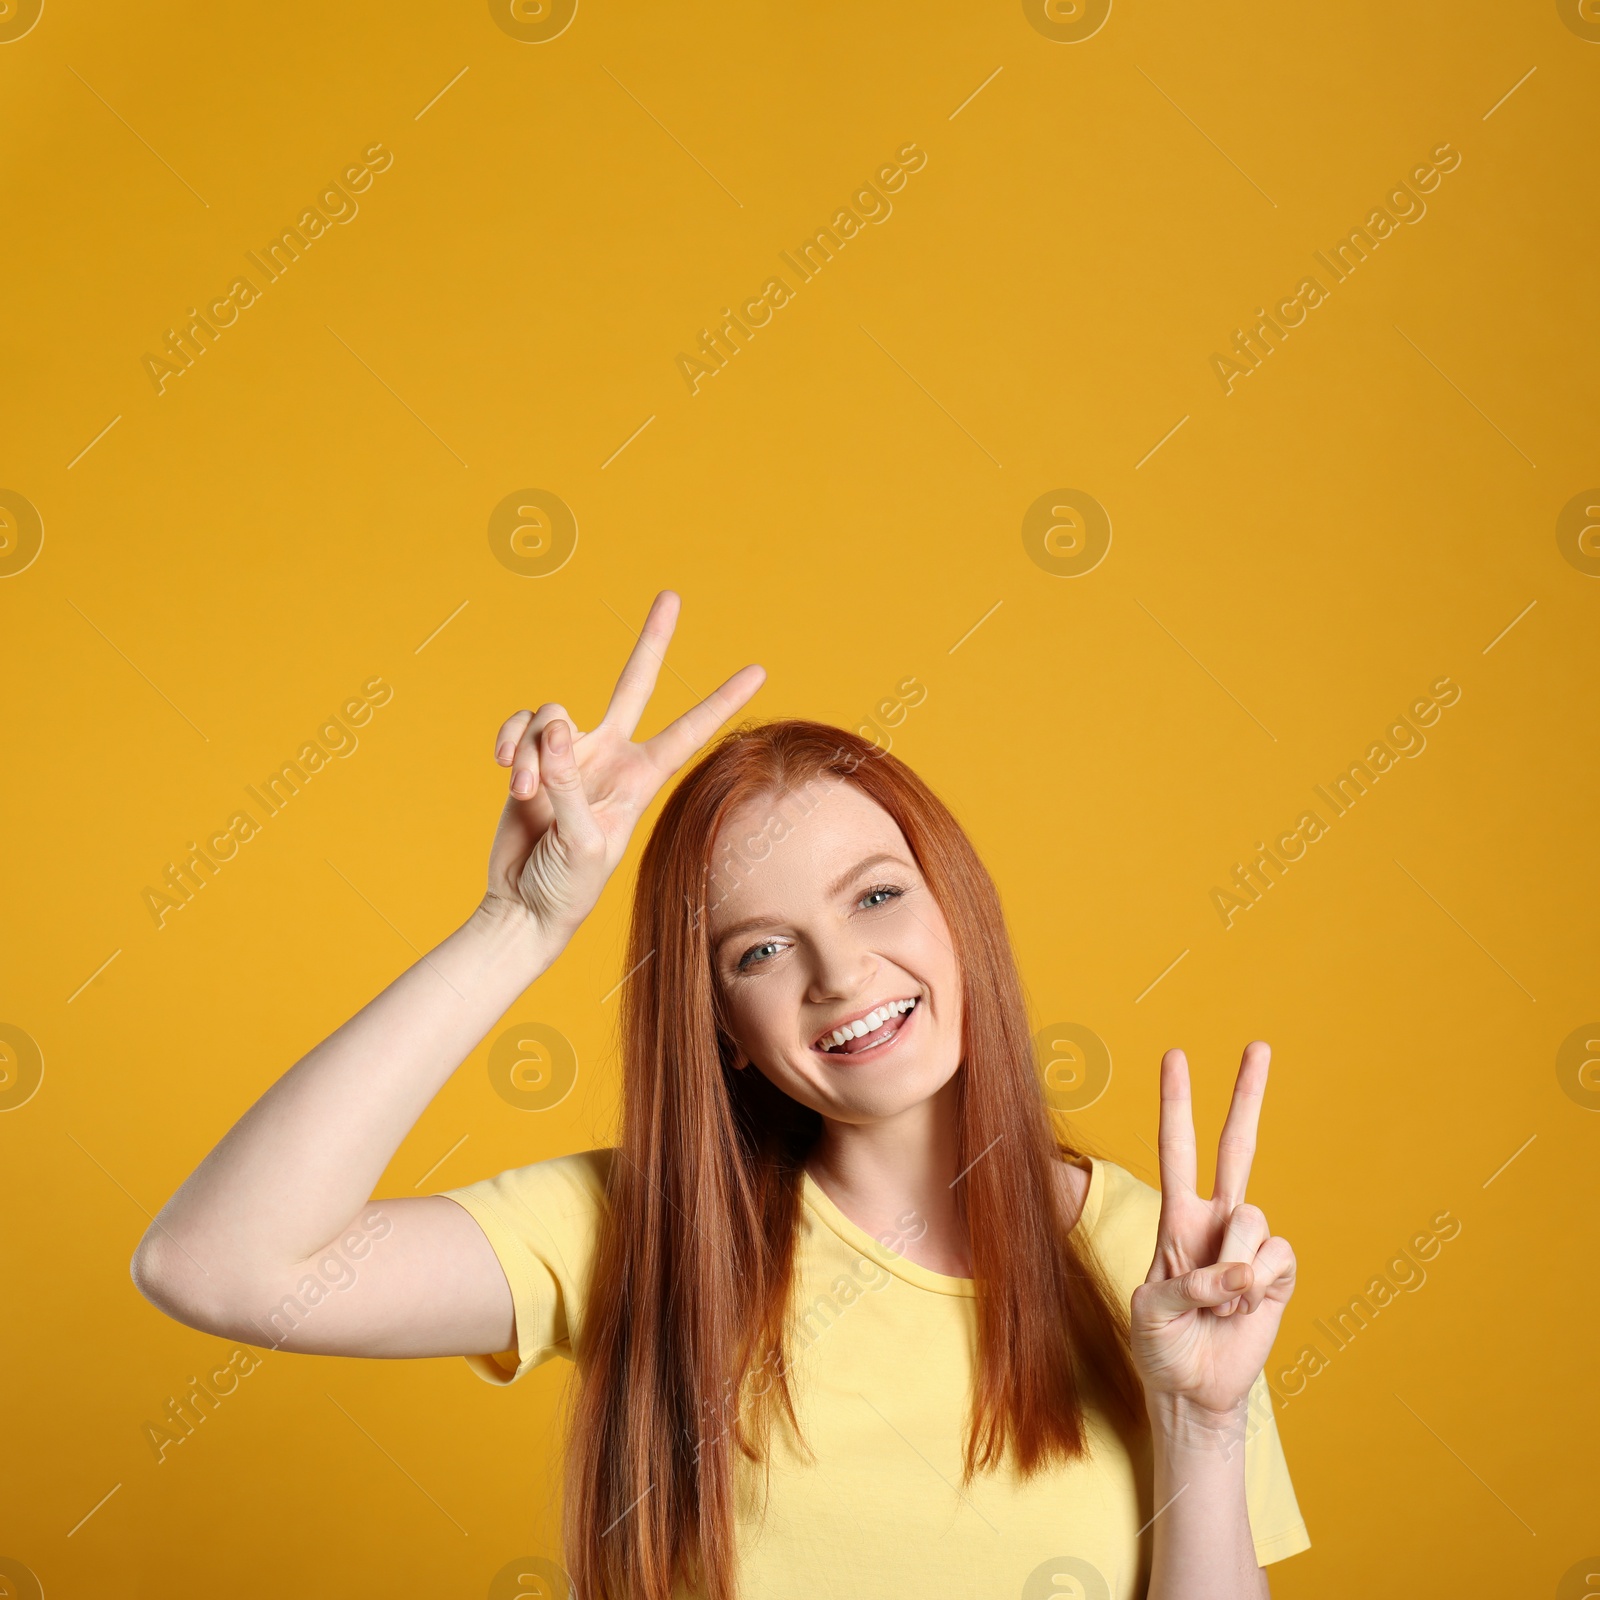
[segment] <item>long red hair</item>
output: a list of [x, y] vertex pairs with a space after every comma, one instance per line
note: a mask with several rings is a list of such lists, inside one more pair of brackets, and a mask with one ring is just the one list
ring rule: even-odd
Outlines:
[[[1128, 1351], [1127, 1315], [1085, 1240], [1062, 1216], [1056, 1163], [1074, 1148], [1057, 1137], [1041, 1091], [1021, 984], [994, 885], [966, 834], [946, 807], [906, 764], [858, 735], [814, 721], [786, 720], [730, 729], [675, 786], [650, 835], [639, 868], [628, 942], [622, 1012], [623, 1118], [586, 1308], [575, 1340], [578, 1386], [568, 1446], [564, 1526], [565, 1555], [580, 1600], [667, 1600], [678, 1582], [714, 1600], [734, 1600], [736, 1452], [761, 1462], [779, 1408], [800, 1436], [786, 1374], [785, 1337], [804, 1162], [821, 1133], [821, 1119], [754, 1070], [737, 1070], [707, 933], [717, 882], [713, 852], [722, 820], [750, 800], [804, 800], [818, 779], [850, 781], [895, 819], [951, 931], [963, 985], [964, 1048], [957, 1092], [961, 1165], [987, 1150], [959, 1186], [975, 1283], [977, 1346], [964, 1481], [1004, 1460], [1009, 1442], [1020, 1474], [1084, 1454], [1088, 1400], [1124, 1432], [1143, 1424], [1142, 1391]], [[748, 1411], [739, 1403], [744, 1378], [775, 1357], [777, 1379]]]

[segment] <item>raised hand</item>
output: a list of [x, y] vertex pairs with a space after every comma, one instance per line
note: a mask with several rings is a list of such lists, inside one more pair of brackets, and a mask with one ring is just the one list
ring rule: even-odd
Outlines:
[[1213, 1194], [1208, 1201], [1197, 1194], [1196, 1148], [1187, 1062], [1182, 1050], [1171, 1049], [1161, 1058], [1159, 1147], [1161, 1207], [1154, 1257], [1146, 1280], [1131, 1297], [1132, 1353], [1148, 1395], [1184, 1402], [1208, 1414], [1238, 1414], [1247, 1403], [1250, 1386], [1262, 1370], [1295, 1282], [1295, 1258], [1287, 1240], [1271, 1235], [1263, 1211], [1244, 1201], [1270, 1062], [1270, 1047], [1256, 1040], [1246, 1047], [1219, 1146]]
[[657, 595], [597, 728], [579, 732], [562, 704], [546, 703], [535, 712], [520, 710], [504, 722], [495, 741], [496, 760], [511, 769], [510, 790], [490, 853], [486, 906], [513, 914], [527, 914], [542, 931], [563, 944], [593, 908], [608, 877], [624, 854], [634, 826], [666, 781], [761, 687], [765, 670], [754, 664], [742, 668], [710, 695], [650, 739], [633, 743], [632, 735], [651, 696], [679, 612], [679, 595], [667, 589]]

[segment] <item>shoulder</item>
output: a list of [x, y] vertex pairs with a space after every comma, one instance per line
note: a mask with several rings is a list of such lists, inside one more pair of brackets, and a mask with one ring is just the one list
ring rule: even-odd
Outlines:
[[1099, 1180], [1098, 1202], [1085, 1213], [1089, 1237], [1110, 1278], [1127, 1294], [1146, 1280], [1153, 1257], [1161, 1207], [1161, 1192], [1113, 1161], [1094, 1158], [1095, 1177]]
[[604, 1207], [614, 1150], [608, 1146], [554, 1157], [510, 1169], [447, 1192], [452, 1197], [475, 1201], [494, 1211], [525, 1238], [536, 1232], [582, 1236], [591, 1232]]

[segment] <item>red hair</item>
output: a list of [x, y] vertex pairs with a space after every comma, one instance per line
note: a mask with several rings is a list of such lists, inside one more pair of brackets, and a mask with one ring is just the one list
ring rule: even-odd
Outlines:
[[[1087, 1242], [1062, 1216], [1057, 1162], [1075, 1149], [1057, 1137], [1042, 1095], [1022, 988], [995, 887], [969, 839], [944, 804], [906, 764], [857, 735], [815, 721], [787, 720], [730, 729], [675, 786], [654, 826], [640, 863], [630, 928], [622, 1016], [623, 1115], [586, 1309], [575, 1339], [578, 1387], [567, 1454], [564, 1541], [568, 1566], [581, 1600], [666, 1600], [679, 1581], [715, 1600], [734, 1600], [736, 1448], [750, 1461], [762, 1461], [778, 1405], [800, 1435], [783, 1359], [804, 1162], [822, 1132], [821, 1116], [783, 1094], [757, 1070], [738, 1070], [707, 933], [714, 848], [722, 821], [747, 802], [804, 800], [815, 780], [848, 780], [894, 818], [950, 928], [963, 985], [963, 1053], [957, 1089], [960, 1163], [992, 1151], [968, 1170], [957, 1194], [969, 1232], [978, 1329], [964, 1481], [1003, 1462], [1009, 1445], [1021, 1475], [1086, 1453], [1085, 1404], [1092, 1400], [1113, 1424], [1128, 1432], [1143, 1425], [1142, 1391], [1128, 1351], [1128, 1318]], [[738, 1399], [747, 1375], [775, 1360], [777, 1376], [746, 1419]]]

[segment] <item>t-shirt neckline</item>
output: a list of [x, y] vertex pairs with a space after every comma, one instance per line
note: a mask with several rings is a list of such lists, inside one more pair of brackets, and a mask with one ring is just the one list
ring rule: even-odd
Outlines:
[[[842, 1212], [808, 1171], [802, 1170], [802, 1198], [825, 1226], [861, 1254], [908, 1283], [932, 1292], [969, 1297], [976, 1295], [973, 1279], [938, 1273], [889, 1249]], [[1089, 1168], [1090, 1182], [1081, 1211], [1075, 1226], [1092, 1235], [1098, 1221], [1104, 1189], [1104, 1164], [1089, 1155], [1074, 1163]]]

